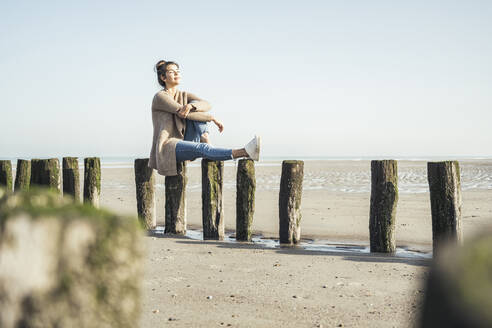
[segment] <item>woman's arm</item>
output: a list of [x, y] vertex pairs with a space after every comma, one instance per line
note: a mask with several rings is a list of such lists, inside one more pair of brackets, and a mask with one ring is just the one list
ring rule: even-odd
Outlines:
[[210, 110], [211, 109], [211, 105], [207, 101], [202, 99], [191, 93], [187, 92], [187, 96], [188, 104], [190, 104], [194, 107], [196, 112], [206, 112]]
[[154, 96], [152, 104], [152, 110], [162, 111], [169, 112], [169, 113], [176, 114], [183, 106], [174, 100], [168, 95], [163, 92], [159, 92]]
[[203, 122], [209, 122], [214, 120], [214, 117], [210, 114], [202, 112], [190, 112], [186, 117], [186, 119], [191, 120]]
[[[168, 95], [162, 92], [158, 92], [154, 97], [152, 105], [152, 110], [163, 111], [178, 115], [178, 111], [184, 107], [180, 104], [174, 100]], [[186, 119], [204, 122], [209, 122], [214, 120], [213, 116], [207, 113], [196, 111], [198, 112], [191, 112], [186, 115]]]

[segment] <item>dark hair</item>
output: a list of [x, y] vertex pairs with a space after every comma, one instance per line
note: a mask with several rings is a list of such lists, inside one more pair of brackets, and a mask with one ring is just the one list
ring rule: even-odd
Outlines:
[[176, 65], [179, 69], [179, 65], [176, 63], [177, 62], [160, 60], [160, 61], [157, 62], [155, 66], [155, 70], [157, 74], [157, 80], [160, 85], [165, 88], [166, 86], [165, 81], [161, 78], [161, 74], [165, 76], [167, 68], [170, 65]]

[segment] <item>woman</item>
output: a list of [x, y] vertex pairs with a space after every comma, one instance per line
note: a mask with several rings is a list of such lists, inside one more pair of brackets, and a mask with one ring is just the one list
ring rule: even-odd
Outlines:
[[159, 174], [167, 176], [177, 175], [177, 162], [196, 159], [201, 157], [213, 160], [228, 160], [241, 157], [249, 157], [255, 160], [259, 160], [260, 138], [256, 136], [242, 149], [229, 149], [213, 147], [209, 143], [207, 122], [214, 122], [222, 133], [223, 124], [207, 112], [211, 107], [209, 103], [190, 93], [177, 90], [181, 77], [178, 63], [160, 60], [155, 66], [157, 74], [158, 83], [165, 88], [155, 94], [152, 104], [152, 117], [154, 130], [152, 147], [149, 160], [149, 167], [157, 170]]

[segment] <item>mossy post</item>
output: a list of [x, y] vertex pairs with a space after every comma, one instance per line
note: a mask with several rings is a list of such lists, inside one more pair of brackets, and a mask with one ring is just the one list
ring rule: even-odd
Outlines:
[[439, 252], [435, 258], [428, 276], [420, 316], [420, 323], [417, 323], [417, 327], [492, 327], [492, 299], [491, 295], [492, 285], [492, 232], [489, 228], [467, 240], [461, 245], [455, 245], [439, 246]]
[[99, 207], [100, 198], [101, 180], [101, 173], [100, 158], [96, 157], [89, 158], [84, 158], [84, 202], [92, 204], [95, 207]]
[[64, 195], [71, 195], [76, 202], [80, 202], [80, 183], [79, 172], [78, 157], [65, 157], [62, 159], [63, 179], [63, 191]]
[[431, 162], [427, 163], [428, 178], [430, 193], [432, 220], [432, 226], [433, 244], [434, 252], [441, 243], [454, 242], [461, 242], [462, 236], [461, 222], [462, 212], [462, 201], [461, 192], [459, 163], [456, 161], [445, 161], [443, 162]]
[[302, 189], [304, 170], [304, 162], [295, 160], [284, 160], [282, 164], [282, 170], [279, 195], [279, 234], [280, 244], [289, 245], [293, 245], [299, 243], [301, 234], [301, 229], [300, 225], [301, 217], [301, 207]]
[[177, 162], [177, 175], [173, 176], [165, 176], [165, 196], [166, 200], [165, 205], [165, 233], [185, 235], [186, 233], [186, 187], [187, 181], [186, 170], [186, 166], [185, 162]]
[[31, 172], [30, 187], [37, 185], [38, 186], [47, 187], [61, 194], [61, 183], [60, 164], [58, 158], [53, 158], [51, 159], [31, 159]]
[[15, 193], [16, 192], [21, 191], [25, 191], [29, 190], [31, 175], [31, 160], [17, 159], [16, 174], [14, 188]]
[[12, 168], [11, 161], [9, 160], [0, 160], [0, 188], [4, 188], [11, 193], [13, 184], [12, 172]]
[[0, 196], [0, 328], [27, 327], [110, 327], [129, 328], [138, 327], [140, 310], [144, 251], [141, 231], [134, 216], [125, 217], [84, 204], [73, 202], [73, 198], [61, 197], [56, 191], [33, 189]]
[[393, 160], [373, 160], [371, 163], [371, 187], [370, 210], [369, 230], [370, 238], [370, 252], [394, 253], [396, 249], [395, 235], [396, 215], [396, 211], [398, 199], [398, 184], [397, 161]]
[[215, 161], [206, 159], [202, 159], [201, 165], [202, 171], [202, 207], [203, 237], [205, 241], [207, 239], [220, 240], [224, 239], [224, 220], [223, 197], [223, 179], [224, 161]]
[[236, 198], [236, 240], [241, 241], [251, 241], [251, 229], [255, 207], [255, 195], [256, 185], [254, 161], [250, 159], [241, 159], [238, 163], [236, 190], [237, 191]]
[[156, 226], [155, 192], [155, 174], [153, 169], [148, 166], [149, 158], [143, 159], [135, 159], [134, 163], [134, 167], [136, 190], [137, 207], [138, 217], [142, 225], [147, 229], [154, 229]]

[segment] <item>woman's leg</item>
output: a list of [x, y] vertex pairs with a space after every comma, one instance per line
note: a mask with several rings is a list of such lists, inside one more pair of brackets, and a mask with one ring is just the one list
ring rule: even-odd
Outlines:
[[184, 139], [185, 141], [198, 142], [202, 142], [209, 143], [208, 134], [209, 134], [209, 130], [207, 122], [202, 122], [190, 120], [186, 119], [186, 127]]
[[212, 160], [228, 160], [233, 159], [233, 150], [231, 149], [220, 148], [211, 146], [209, 144], [186, 141], [179, 141], [176, 145], [176, 158], [177, 162], [189, 160], [193, 160], [197, 158], [204, 158]]

